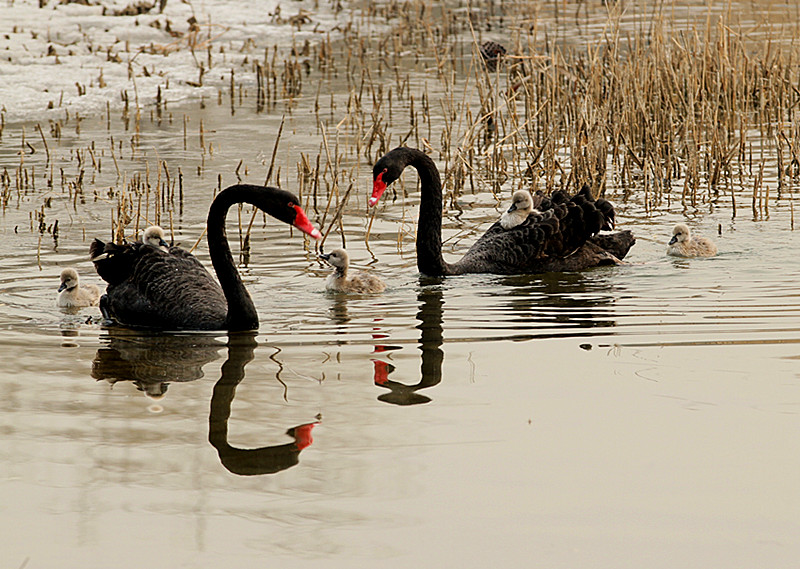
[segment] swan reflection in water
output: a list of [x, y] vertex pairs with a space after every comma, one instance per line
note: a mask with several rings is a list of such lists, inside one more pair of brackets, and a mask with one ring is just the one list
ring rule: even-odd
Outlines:
[[[498, 300], [489, 304], [494, 307], [463, 326], [480, 332], [481, 338], [474, 337], [474, 341], [507, 340], [517, 341], [552, 338], [598, 336], [607, 334], [600, 329], [616, 327], [616, 320], [609, 318], [611, 305], [616, 296], [610, 292], [610, 286], [603, 279], [578, 273], [553, 273], [544, 275], [499, 277], [497, 282], [503, 286], [488, 288], [485, 294]], [[377, 398], [382, 401], [398, 405], [413, 405], [431, 402], [431, 397], [419, 392], [441, 383], [444, 355], [443, 346], [443, 288], [441, 279], [422, 277], [418, 294], [419, 307], [416, 317], [420, 333], [419, 348], [421, 352], [420, 381], [412, 386], [388, 378], [395, 369], [393, 365], [380, 359], [373, 359], [375, 385], [388, 390]], [[497, 337], [486, 333], [498, 325], [510, 332]], [[377, 354], [393, 347], [379, 344], [374, 347]]]
[[221, 349], [227, 347], [227, 359], [222, 365], [220, 377], [214, 387], [210, 403], [208, 440], [217, 451], [221, 464], [233, 474], [243, 475], [274, 474], [298, 464], [300, 452], [313, 442], [311, 431], [319, 421], [319, 415], [313, 421], [292, 427], [284, 432], [294, 440], [283, 444], [247, 449], [234, 447], [228, 441], [228, 423], [237, 386], [244, 378], [246, 365], [254, 359], [257, 344], [254, 332], [229, 333], [227, 345], [213, 336], [197, 334], [172, 335], [146, 334], [121, 328], [108, 329], [108, 346], [99, 349], [93, 362], [91, 377], [114, 384], [121, 381], [130, 381], [151, 398], [164, 397], [170, 382], [189, 382], [203, 377], [203, 366], [219, 358]]
[[285, 433], [295, 440], [288, 443], [251, 449], [243, 449], [231, 446], [228, 441], [228, 422], [237, 385], [244, 379], [246, 365], [254, 359], [254, 353], [257, 343], [252, 332], [229, 335], [227, 362], [223, 364], [220, 378], [215, 385], [211, 401], [209, 420], [209, 442], [217, 451], [220, 461], [226, 469], [235, 474], [246, 475], [273, 474], [299, 464], [299, 453], [313, 442], [311, 431], [320, 420], [317, 420], [290, 428]]
[[[412, 385], [407, 385], [398, 381], [390, 380], [388, 376], [395, 370], [394, 366], [382, 360], [374, 359], [374, 384], [389, 391], [378, 396], [379, 401], [403, 406], [428, 403], [432, 400], [426, 395], [418, 392], [441, 383], [444, 353], [441, 348], [443, 341], [442, 317], [444, 304], [441, 287], [437, 285], [438, 279], [424, 279], [418, 294], [419, 308], [416, 318], [420, 323], [415, 327], [420, 330], [419, 348], [421, 352], [420, 381]], [[377, 344], [374, 352], [383, 352], [394, 347]]]
[[141, 391], [151, 398], [159, 399], [165, 396], [170, 383], [194, 381], [203, 377], [203, 366], [219, 358], [221, 349], [226, 345], [213, 336], [196, 334], [164, 335], [114, 327], [107, 330], [108, 335], [105, 339], [109, 345], [99, 348], [93, 361], [91, 374], [94, 379], [107, 381], [112, 385], [121, 381], [130, 381]]
[[[612, 289], [613, 285], [602, 277], [601, 269], [585, 272], [550, 273], [541, 275], [500, 276], [497, 282], [502, 285], [502, 298], [498, 297], [495, 311], [488, 316], [513, 333], [505, 339], [520, 340], [596, 336], [605, 335], [609, 332], [597, 328], [614, 328], [617, 324], [612, 308], [617, 295]], [[477, 327], [485, 327], [486, 321], [477, 322]]]

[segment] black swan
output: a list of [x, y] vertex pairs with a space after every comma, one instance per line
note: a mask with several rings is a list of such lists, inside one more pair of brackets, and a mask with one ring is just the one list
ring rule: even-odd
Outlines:
[[57, 306], [61, 308], [81, 308], [97, 305], [100, 297], [100, 290], [95, 284], [83, 285], [79, 285], [79, 277], [77, 271], [72, 268], [66, 268], [61, 272], [60, 279], [61, 283], [58, 289]]
[[421, 198], [416, 243], [418, 269], [421, 273], [431, 276], [455, 275], [470, 273], [531, 274], [555, 271], [576, 271], [600, 265], [619, 263], [636, 241], [630, 231], [621, 231], [598, 236], [600, 230], [613, 228], [614, 210], [611, 203], [603, 199], [594, 200], [587, 186], [571, 197], [559, 190], [549, 197], [537, 191], [539, 213], [532, 212], [525, 222], [509, 230], [504, 229], [499, 221], [492, 225], [457, 263], [447, 263], [442, 256], [442, 212], [443, 202], [440, 175], [433, 160], [420, 150], [400, 147], [387, 153], [373, 166], [373, 193], [368, 203], [375, 205], [389, 184], [398, 179], [405, 168], [410, 165], [417, 170], [421, 185]]
[[329, 263], [336, 270], [327, 278], [326, 285], [327, 291], [335, 292], [361, 294], [369, 294], [380, 293], [384, 291], [386, 287], [385, 283], [378, 277], [369, 273], [364, 272], [360, 272], [353, 274], [348, 274], [349, 264], [349, 256], [345, 249], [340, 248], [326, 254], [320, 254], [319, 257]]
[[95, 239], [89, 249], [98, 274], [109, 283], [105, 294], [101, 297], [100, 306], [104, 316], [126, 326], [176, 330], [255, 330], [258, 326], [257, 312], [236, 268], [226, 236], [225, 218], [230, 206], [239, 203], [252, 204], [279, 220], [292, 225], [316, 239], [322, 238], [320, 232], [310, 223], [297, 198], [290, 192], [275, 188], [251, 185], [234, 185], [220, 192], [210, 206], [207, 221], [209, 251], [219, 284], [192, 254], [178, 247], [172, 247], [167, 251], [146, 241], [119, 245]]
[[715, 243], [706, 237], [696, 236], [692, 236], [690, 229], [686, 224], [680, 223], [673, 228], [673, 235], [669, 243], [667, 251], [668, 255], [683, 257], [711, 257], [717, 254], [717, 247]]

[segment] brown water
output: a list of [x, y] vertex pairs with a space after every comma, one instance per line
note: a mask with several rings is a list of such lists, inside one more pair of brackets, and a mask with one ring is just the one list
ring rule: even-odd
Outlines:
[[[620, 206], [620, 224], [639, 239], [625, 265], [579, 273], [528, 277], [468, 276], [437, 280], [418, 277], [410, 239], [398, 246], [399, 220], [414, 219], [417, 197], [407, 174], [407, 209], [387, 201], [378, 211], [366, 247], [368, 166], [363, 164], [343, 219], [348, 248], [357, 264], [370, 266], [390, 284], [382, 296], [345, 298], [323, 292], [326, 274], [309, 242], [276, 223], [256, 221], [251, 260], [242, 270], [263, 322], [257, 335], [139, 334], [103, 325], [95, 308], [65, 313], [54, 307], [60, 268], [76, 265], [85, 281], [100, 283], [86, 257], [92, 236], [109, 237], [112, 202], [103, 192], [118, 183], [107, 148], [131, 135], [120, 123], [85, 120], [78, 135], [72, 124], [53, 153], [69, 181], [79, 174], [70, 150], [105, 149], [102, 168], [77, 206], [58, 183], [50, 190], [41, 177], [29, 191], [14, 194], [0, 220], [0, 335], [2, 407], [0, 454], [0, 548], [7, 567], [412, 567], [792, 567], [800, 556], [800, 456], [797, 439], [800, 425], [800, 314], [798, 236], [792, 229], [792, 197], [775, 202], [767, 216], [733, 215], [725, 203], [684, 212], [677, 202], [647, 216], [635, 199]], [[142, 121], [142, 149], [117, 156], [124, 174], [156, 172], [159, 158], [184, 171], [185, 200], [172, 223], [176, 240], [190, 247], [200, 238], [218, 172], [229, 185], [240, 160], [250, 167], [248, 181], [262, 182], [282, 113], [255, 114], [244, 105], [232, 117], [226, 104], [172, 108], [174, 123]], [[446, 214], [446, 256], [453, 257], [498, 216], [503, 207], [489, 191], [464, 197], [465, 212]], [[311, 99], [287, 116], [280, 150], [283, 186], [292, 189], [300, 153], [320, 153]], [[721, 253], [713, 259], [681, 260], [664, 256], [671, 226], [687, 217], [697, 231], [716, 238]], [[18, 125], [6, 128], [0, 146], [0, 167], [18, 167], [21, 133]], [[31, 215], [50, 197], [46, 223], [59, 219], [59, 238], [32, 228]], [[201, 118], [214, 154], [198, 151], [197, 128]], [[25, 164], [47, 172], [41, 152], [25, 157]], [[184, 150], [182, 116], [186, 114], [194, 132]], [[204, 239], [196, 253], [210, 267]], [[237, 239], [233, 210], [229, 234]]]

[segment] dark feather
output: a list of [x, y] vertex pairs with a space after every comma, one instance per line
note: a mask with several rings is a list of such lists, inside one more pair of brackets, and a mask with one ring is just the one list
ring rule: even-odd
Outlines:
[[[113, 247], [115, 251], [109, 260], [125, 259], [128, 264], [126, 271], [115, 273], [113, 286], [108, 286], [103, 306], [105, 316], [130, 326], [166, 329], [224, 329], [227, 312], [227, 303], [222, 290], [211, 275], [194, 256], [176, 246], [166, 252], [152, 246], [137, 243]], [[104, 276], [98, 267], [98, 273], [106, 280]]]

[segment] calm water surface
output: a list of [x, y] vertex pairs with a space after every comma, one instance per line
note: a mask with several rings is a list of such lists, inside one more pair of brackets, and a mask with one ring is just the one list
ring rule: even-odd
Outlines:
[[[343, 217], [350, 251], [359, 266], [369, 265], [390, 284], [383, 296], [349, 298], [328, 294], [313, 245], [276, 223], [256, 221], [250, 264], [242, 270], [263, 322], [257, 334], [140, 334], [103, 325], [95, 308], [67, 314], [54, 308], [60, 268], [76, 265], [85, 281], [99, 283], [86, 256], [92, 236], [109, 237], [111, 201], [102, 194], [113, 169], [107, 153], [102, 173], [77, 207], [59, 185], [16, 194], [0, 218], [0, 385], [3, 391], [0, 448], [0, 543], [4, 567], [361, 567], [791, 567], [800, 559], [800, 456], [796, 433], [800, 432], [800, 263], [789, 198], [776, 202], [767, 218], [740, 211], [734, 219], [726, 203], [689, 212], [675, 205], [645, 216], [638, 203], [619, 203], [620, 226], [635, 231], [638, 241], [624, 266], [537, 277], [466, 276], [439, 280], [419, 277], [410, 240], [398, 247], [398, 220], [416, 215], [412, 176], [406, 206], [387, 201], [378, 211], [366, 246], [368, 171]], [[202, 161], [196, 149], [183, 149], [179, 124], [162, 130], [145, 124], [139, 171], [161, 159], [183, 166], [187, 199], [173, 226], [176, 240], [189, 247], [201, 237], [218, 171], [229, 185], [239, 159], [250, 165], [250, 182], [262, 181], [279, 116], [238, 113], [236, 121], [216, 106], [186, 109], [195, 128], [201, 117], [218, 150]], [[501, 205], [488, 193], [467, 196], [474, 209], [446, 217], [446, 256], [456, 256], [501, 212]], [[671, 226], [687, 218], [697, 232], [716, 237], [721, 253], [713, 259], [681, 260], [664, 256]], [[130, 134], [87, 121], [79, 134], [65, 135], [60, 156], [68, 179], [78, 174], [68, 152]], [[299, 113], [287, 119], [282, 151], [293, 165], [302, 152], [319, 152], [318, 143], [302, 136], [313, 120]], [[31, 230], [31, 216], [49, 196], [46, 221], [59, 220], [59, 238]], [[0, 147], [2, 166], [19, 166], [19, 140], [7, 130]], [[238, 240], [235, 209], [230, 216], [230, 240]], [[204, 238], [196, 254], [210, 267]]]

